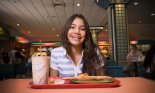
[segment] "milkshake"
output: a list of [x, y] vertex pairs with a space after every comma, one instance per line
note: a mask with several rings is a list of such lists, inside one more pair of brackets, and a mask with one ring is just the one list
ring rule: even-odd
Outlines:
[[50, 57], [45, 54], [47, 53], [43, 52], [38, 52], [40, 53], [34, 53], [34, 55], [32, 57], [32, 70], [33, 80], [33, 84], [47, 84], [48, 83], [49, 69], [50, 61]]

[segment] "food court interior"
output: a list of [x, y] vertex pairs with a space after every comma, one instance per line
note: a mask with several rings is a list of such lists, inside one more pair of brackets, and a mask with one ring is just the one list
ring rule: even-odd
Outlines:
[[[70, 15], [78, 13], [84, 15], [88, 21], [94, 42], [100, 48], [106, 59], [105, 66], [106, 75], [109, 75], [115, 77], [125, 77], [129, 76], [133, 77], [137, 76], [144, 77], [143, 66], [144, 58], [141, 62], [133, 64], [134, 71], [130, 75], [126, 73], [124, 69], [127, 64], [127, 60], [126, 57], [129, 52], [132, 45], [136, 45], [139, 51], [145, 56], [150, 47], [155, 41], [155, 8], [153, 4], [155, 4], [155, 0], [0, 0], [0, 81], [9, 78], [32, 78], [32, 64], [30, 60], [31, 56], [36, 52], [41, 51], [47, 51], [50, 56], [50, 51], [55, 48], [61, 46], [61, 42], [60, 35], [64, 24], [67, 19]], [[11, 54], [15, 49], [20, 50], [20, 52], [24, 58], [25, 64], [18, 68], [18, 70], [13, 70], [15, 69], [13, 60]]]

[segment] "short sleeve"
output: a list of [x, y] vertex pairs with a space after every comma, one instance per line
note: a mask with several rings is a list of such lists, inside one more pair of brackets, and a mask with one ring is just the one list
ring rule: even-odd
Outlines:
[[55, 56], [53, 51], [51, 51], [51, 57], [50, 61], [51, 59], [50, 63], [50, 67], [53, 69], [58, 70], [58, 66], [57, 57]]

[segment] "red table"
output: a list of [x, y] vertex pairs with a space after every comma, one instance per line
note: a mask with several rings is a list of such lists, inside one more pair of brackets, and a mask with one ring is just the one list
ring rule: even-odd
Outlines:
[[85, 92], [90, 93], [154, 93], [155, 91], [155, 81], [146, 79], [145, 78], [137, 77], [125, 77], [121, 78], [115, 78], [121, 82], [119, 87], [111, 88], [77, 88], [73, 89], [75, 88], [69, 89], [32, 89], [29, 84], [32, 80], [33, 79], [12, 79], [0, 81], [0, 93], [87, 93]]

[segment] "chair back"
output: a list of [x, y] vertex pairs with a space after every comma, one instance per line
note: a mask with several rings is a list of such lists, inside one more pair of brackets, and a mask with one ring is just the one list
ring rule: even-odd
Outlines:
[[105, 73], [107, 76], [118, 77], [123, 77], [124, 76], [123, 67], [122, 66], [118, 66], [114, 65], [116, 66], [105, 66]]

